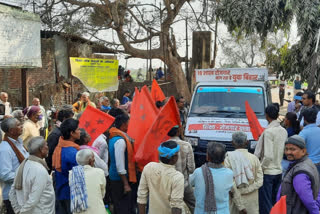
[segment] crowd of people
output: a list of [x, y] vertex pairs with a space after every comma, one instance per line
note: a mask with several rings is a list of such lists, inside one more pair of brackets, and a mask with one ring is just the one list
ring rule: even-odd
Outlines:
[[[0, 146], [0, 180], [2, 184], [2, 195], [6, 213], [32, 213], [36, 214], [53, 213], [63, 214], [74, 213], [107, 213], [111, 211], [116, 214], [147, 213], [178, 213], [258, 214], [269, 214], [272, 207], [282, 196], [286, 196], [288, 213], [305, 213], [318, 214], [320, 205], [319, 179], [320, 167], [320, 148], [318, 144], [320, 137], [320, 114], [315, 102], [315, 94], [309, 91], [302, 92], [298, 91], [290, 104], [283, 124], [279, 119], [279, 105], [269, 104], [265, 109], [266, 118], [269, 124], [260, 136], [253, 155], [248, 152], [248, 135], [243, 132], [232, 133], [232, 144], [236, 150], [227, 152], [224, 144], [209, 141], [207, 147], [207, 163], [196, 169], [192, 145], [183, 140], [183, 128], [185, 127], [187, 111], [184, 98], [179, 96], [176, 100], [180, 115], [181, 124], [175, 124], [167, 134], [169, 138], [158, 147], [159, 162], [151, 162], [144, 166], [137, 165], [134, 160], [134, 140], [127, 133], [130, 119], [131, 91], [125, 91], [122, 100], [114, 99], [110, 102], [108, 97], [100, 97], [97, 103], [90, 101], [90, 94], [86, 92], [82, 93], [79, 100], [72, 105], [63, 106], [58, 112], [55, 125], [47, 137], [45, 131], [48, 125], [44, 110], [38, 98], [34, 98], [31, 106], [21, 111], [12, 112], [7, 93], [2, 92], [0, 98], [0, 121], [3, 134]], [[79, 120], [87, 106], [91, 106], [109, 114], [115, 118], [114, 124], [90, 144], [91, 136], [85, 129], [79, 128]], [[164, 102], [156, 104], [159, 109], [163, 106]]]

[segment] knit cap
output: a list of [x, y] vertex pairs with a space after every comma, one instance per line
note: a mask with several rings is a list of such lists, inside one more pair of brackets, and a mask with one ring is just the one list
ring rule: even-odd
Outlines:
[[294, 135], [290, 137], [289, 137], [285, 143], [286, 144], [292, 144], [297, 146], [302, 149], [306, 148], [306, 144], [304, 139], [300, 136], [298, 135]]

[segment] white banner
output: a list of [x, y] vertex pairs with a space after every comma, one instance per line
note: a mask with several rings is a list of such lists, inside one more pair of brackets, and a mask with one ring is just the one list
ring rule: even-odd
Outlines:
[[267, 81], [268, 79], [268, 73], [267, 69], [263, 68], [221, 68], [217, 69], [195, 69], [196, 78], [196, 82], [200, 82], [227, 81], [231, 81], [235, 82], [242, 81]]
[[24, 11], [0, 4], [0, 68], [27, 68], [42, 67], [41, 56], [41, 44], [40, 35], [41, 25], [40, 18], [38, 15]]

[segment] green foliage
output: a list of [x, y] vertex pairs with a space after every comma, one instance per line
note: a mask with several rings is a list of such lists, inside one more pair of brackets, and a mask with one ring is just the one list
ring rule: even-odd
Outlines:
[[236, 1], [232, 0], [221, 0], [218, 9], [218, 14], [220, 19], [228, 26], [228, 30], [231, 32], [235, 31], [239, 34], [249, 34], [258, 33], [264, 40], [269, 32], [275, 32], [280, 29], [289, 30], [293, 14], [292, 10], [285, 9], [286, 4], [286, 0], [240, 0]]
[[[258, 33], [261, 37], [263, 41], [262, 46], [267, 48], [267, 58], [266, 63], [276, 74], [282, 74], [282, 79], [290, 79], [296, 74], [300, 74], [303, 80], [307, 80], [314, 91], [320, 84], [320, 65], [317, 60], [320, 50], [316, 54], [315, 51], [317, 33], [320, 28], [320, 0], [242, 0], [235, 1], [233, 0], [220, 0], [219, 17], [228, 27], [228, 31], [235, 32], [239, 35], [247, 34], [251, 35]], [[267, 35], [271, 32], [276, 32], [280, 29], [289, 31], [292, 18], [296, 17], [298, 28], [298, 35], [300, 39], [299, 43], [291, 47], [288, 43], [284, 45], [279, 49], [269, 44], [267, 46], [264, 42]]]

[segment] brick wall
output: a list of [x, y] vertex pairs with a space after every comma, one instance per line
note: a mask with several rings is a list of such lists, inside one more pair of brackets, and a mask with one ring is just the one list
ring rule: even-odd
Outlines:
[[28, 84], [30, 89], [38, 87], [44, 85], [56, 82], [54, 53], [54, 40], [52, 39], [42, 39], [41, 42], [42, 68], [28, 69]]

